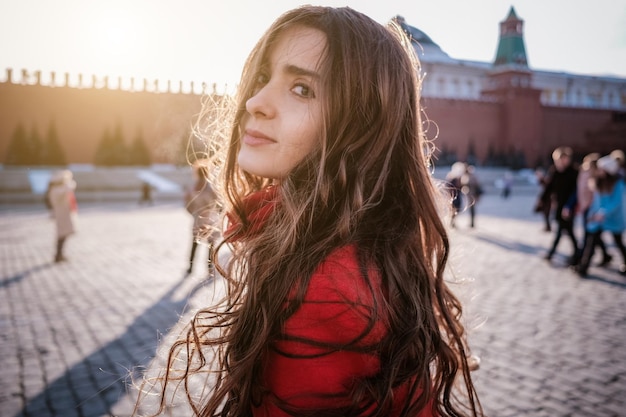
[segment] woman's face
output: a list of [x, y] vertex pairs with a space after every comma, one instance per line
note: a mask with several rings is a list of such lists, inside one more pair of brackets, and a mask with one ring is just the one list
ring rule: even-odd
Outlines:
[[322, 97], [319, 66], [323, 56], [326, 43], [326, 35], [319, 30], [305, 27], [293, 27], [282, 33], [270, 50], [264, 66], [257, 75], [257, 88], [254, 94], [246, 103], [247, 114], [242, 118], [243, 134], [237, 161], [243, 170], [251, 174], [267, 178], [280, 179], [284, 177], [315, 148], [320, 139], [322, 119]]

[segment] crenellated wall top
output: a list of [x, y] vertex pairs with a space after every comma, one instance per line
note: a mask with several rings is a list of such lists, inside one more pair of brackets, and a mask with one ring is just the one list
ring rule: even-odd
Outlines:
[[12, 68], [6, 68], [6, 77], [3, 81], [0, 77], [0, 84], [10, 84], [39, 86], [57, 88], [96, 89], [103, 89], [134, 92], [162, 93], [196, 95], [211, 94], [224, 94], [228, 92], [228, 84], [219, 89], [217, 83], [208, 84], [204, 82], [200, 83], [178, 81], [178, 83], [173, 83], [170, 79], [161, 84], [159, 79], [151, 80], [144, 78], [139, 80], [132, 77], [111, 77], [92, 74], [88, 75], [64, 73], [61, 78], [55, 71], [46, 74], [39, 70], [31, 71], [22, 68], [18, 75]]

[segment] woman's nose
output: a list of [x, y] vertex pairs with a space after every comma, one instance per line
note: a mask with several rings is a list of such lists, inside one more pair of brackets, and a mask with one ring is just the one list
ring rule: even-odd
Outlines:
[[246, 110], [253, 116], [258, 117], [271, 118], [275, 116], [276, 110], [274, 101], [272, 98], [272, 88], [266, 84], [251, 97], [246, 102]]

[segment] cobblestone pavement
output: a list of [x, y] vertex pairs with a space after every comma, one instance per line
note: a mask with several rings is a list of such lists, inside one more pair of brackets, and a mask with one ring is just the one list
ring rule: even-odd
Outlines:
[[[191, 277], [183, 277], [190, 244], [191, 219], [180, 205], [168, 203], [147, 207], [120, 203], [81, 206], [77, 222], [78, 233], [67, 241], [67, 263], [52, 264], [54, 227], [43, 207], [3, 206], [0, 212], [0, 417], [69, 417], [130, 416], [134, 396], [127, 394], [127, 386], [154, 357], [157, 347], [192, 302], [202, 304], [212, 292], [205, 267], [198, 263]], [[542, 231], [540, 219], [529, 212], [535, 197], [517, 194], [507, 200], [489, 194], [478, 204], [477, 228], [469, 229], [467, 213], [460, 215], [450, 236], [453, 247], [450, 270], [461, 283], [452, 285], [466, 303], [466, 314], [473, 351], [481, 357], [481, 368], [473, 374], [480, 398], [489, 417], [537, 416], [626, 416], [626, 278], [617, 273], [617, 255], [609, 269], [591, 268], [588, 279], [580, 279], [564, 266], [565, 256], [546, 262], [542, 257], [553, 236]], [[558, 250], [565, 254], [571, 249], [564, 240]]]

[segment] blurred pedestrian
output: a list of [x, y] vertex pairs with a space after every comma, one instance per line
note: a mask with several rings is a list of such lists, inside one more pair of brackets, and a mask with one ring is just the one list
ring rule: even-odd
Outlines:
[[146, 204], [151, 205], [153, 204], [152, 193], [152, 187], [149, 182], [145, 181], [142, 182], [141, 191], [141, 196], [139, 202], [140, 205]]
[[50, 200], [50, 191], [52, 187], [53, 181], [53, 176], [52, 175], [48, 182], [46, 190], [44, 196], [44, 203], [47, 209], [50, 211], [52, 210], [52, 206]]
[[483, 189], [475, 173], [475, 167], [472, 165], [465, 165], [465, 171], [461, 177], [460, 183], [463, 195], [470, 212], [470, 227], [475, 228], [475, 223], [476, 205], [483, 193]]
[[68, 170], [63, 170], [55, 173], [52, 178], [49, 184], [49, 189], [46, 193], [50, 204], [52, 217], [54, 218], [56, 229], [56, 250], [54, 260], [56, 263], [68, 260], [64, 255], [64, 247], [66, 240], [71, 234], [75, 233], [74, 218], [77, 212], [77, 205], [75, 195], [76, 184], [73, 178], [72, 172]]
[[614, 149], [610, 154], [610, 156], [616, 160], [618, 162], [619, 168], [617, 176], [618, 176], [623, 179], [626, 180], [626, 159], [624, 151], [620, 149]]
[[[596, 188], [597, 166], [597, 162], [601, 154], [593, 152], [585, 156], [580, 167], [577, 181], [576, 208], [577, 212], [581, 214], [583, 226], [584, 234], [581, 246], [584, 246], [588, 239], [588, 233], [587, 228], [590, 208]], [[610, 264], [612, 257], [608, 252], [600, 234], [596, 241], [596, 245], [601, 249], [603, 257], [600, 265], [604, 266]]]
[[207, 248], [206, 266], [210, 267], [212, 262], [214, 245], [219, 235], [218, 220], [219, 216], [217, 195], [209, 181], [209, 169], [207, 161], [196, 161], [193, 171], [195, 179], [193, 187], [185, 193], [185, 205], [186, 209], [193, 217], [191, 250], [190, 251], [188, 268], [185, 273], [191, 274], [195, 256], [199, 244], [204, 244]]
[[454, 228], [456, 225], [455, 221], [458, 214], [462, 209], [464, 200], [463, 201], [463, 196], [461, 179], [466, 171], [466, 163], [458, 161], [454, 163], [447, 174], [446, 177], [447, 188], [451, 197], [451, 207], [450, 226]]
[[567, 146], [562, 146], [555, 149], [552, 154], [552, 158], [554, 163], [550, 168], [548, 174], [548, 179], [542, 200], [549, 195], [555, 200], [555, 218], [557, 225], [557, 229], [555, 233], [553, 242], [549, 251], [545, 256], [545, 260], [551, 260], [555, 253], [563, 232], [569, 237], [572, 245], [572, 253], [568, 261], [570, 265], [575, 265], [578, 261], [580, 255], [577, 240], [574, 233], [574, 226], [575, 204], [578, 171], [572, 161], [573, 153], [572, 149]]
[[501, 196], [503, 199], [507, 199], [510, 197], [512, 190], [513, 181], [513, 177], [511, 173], [511, 172], [506, 171], [502, 179], [502, 187]]
[[544, 223], [544, 231], [548, 232], [552, 231], [551, 224], [551, 215], [553, 203], [552, 193], [546, 193], [546, 188], [549, 181], [548, 173], [539, 167], [535, 172], [538, 184], [541, 186], [541, 190], [537, 198], [534, 208], [534, 213], [541, 213]]
[[586, 276], [592, 258], [602, 232], [606, 231], [610, 232], [622, 258], [622, 263], [619, 269], [621, 274], [626, 275], [626, 248], [621, 237], [626, 227], [626, 221], [624, 217], [624, 207], [623, 203], [624, 193], [624, 181], [619, 175], [620, 163], [613, 157], [609, 155], [598, 159], [595, 180], [596, 189], [589, 210], [587, 229], [588, 233], [581, 260], [577, 270], [581, 276]]

